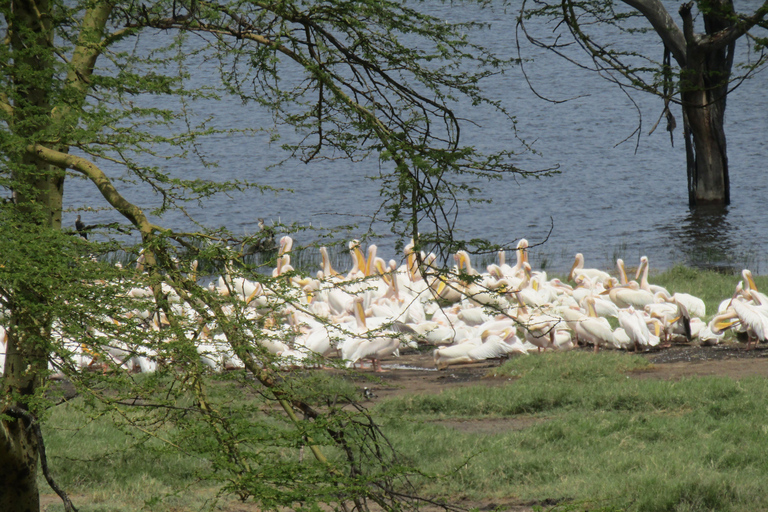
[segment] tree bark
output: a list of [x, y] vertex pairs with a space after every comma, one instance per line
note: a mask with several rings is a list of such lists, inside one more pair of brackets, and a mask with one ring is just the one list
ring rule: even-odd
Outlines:
[[[0, 410], [0, 510], [7, 512], [36, 512], [40, 509], [37, 479], [39, 454], [37, 437], [28, 420], [37, 416], [35, 405], [46, 372], [51, 320], [50, 313], [45, 312], [45, 305], [50, 299], [50, 291], [27, 281], [14, 286], [6, 300], [10, 305], [6, 359], [1, 390], [3, 399]], [[20, 137], [34, 137], [49, 127], [54, 67], [53, 42], [49, 2], [45, 0], [35, 2], [13, 0], [8, 19], [13, 76], [13, 115], [11, 129]], [[46, 230], [61, 228], [64, 173], [62, 169], [37, 160], [34, 156], [22, 150], [11, 158], [14, 218], [20, 232], [31, 233], [38, 231], [44, 236]], [[12, 410], [29, 412], [29, 417], [7, 414]]]
[[[37, 483], [39, 448], [37, 437], [28, 418], [7, 416], [0, 424], [0, 506], [0, 510], [7, 512], [37, 512], [39, 508], [39, 493]], [[6, 360], [2, 391], [5, 398], [1, 412], [5, 415], [9, 409], [17, 408], [26, 411], [30, 409], [29, 400], [33, 398], [43, 383], [42, 378], [47, 366], [47, 344], [40, 332], [38, 325], [46, 320], [32, 318], [28, 315], [16, 313], [12, 315], [8, 335]]]
[[730, 204], [729, 173], [724, 124], [726, 100], [733, 62], [734, 40], [724, 45], [712, 44], [712, 38], [724, 32], [734, 25], [732, 0], [716, 0], [711, 2], [709, 9], [702, 13], [708, 38], [704, 39], [694, 34], [690, 2], [681, 6], [680, 13], [683, 19], [683, 31], [686, 42], [686, 55], [685, 66], [681, 65], [680, 94], [682, 104], [686, 147], [689, 202], [690, 206], [713, 204], [725, 205]]

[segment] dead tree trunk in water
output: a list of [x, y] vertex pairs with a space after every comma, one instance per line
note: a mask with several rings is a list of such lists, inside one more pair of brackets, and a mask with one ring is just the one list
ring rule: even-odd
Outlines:
[[686, 55], [685, 66], [681, 66], [680, 93], [683, 115], [686, 148], [689, 206], [711, 204], [726, 205], [730, 203], [729, 174], [724, 123], [726, 100], [733, 62], [735, 40], [718, 45], [718, 35], [723, 33], [735, 23], [728, 15], [733, 13], [732, 0], [719, 0], [712, 3], [711, 9], [703, 14], [707, 35], [711, 37], [705, 41], [694, 34], [690, 3], [681, 6], [680, 13], [683, 19], [683, 31], [686, 43]]
[[[575, 40], [591, 57], [594, 65], [589, 67], [622, 87], [649, 92], [664, 98], [669, 131], [674, 130], [674, 119], [668, 109], [670, 102], [679, 100], [682, 107], [687, 166], [689, 205], [727, 205], [730, 201], [729, 171], [724, 123], [727, 96], [733, 83], [743, 80], [765, 65], [765, 38], [757, 35], [749, 36], [761, 53], [755, 62], [746, 62], [736, 77], [733, 72], [735, 43], [755, 27], [765, 31], [768, 14], [768, 0], [763, 0], [750, 15], [736, 12], [733, 0], [696, 0], [685, 3], [678, 10], [683, 21], [681, 29], [662, 0], [529, 0], [524, 0], [518, 24], [523, 25], [527, 18], [546, 17], [566, 27]], [[636, 17], [636, 13], [619, 13], [616, 4], [621, 3], [639, 11], [665, 46], [664, 64], [659, 68], [649, 68], [644, 64], [654, 59], [635, 47], [626, 51], [617, 50], [615, 38], [608, 38], [607, 43], [599, 40], [606, 35], [593, 28], [598, 26], [619, 27], [626, 38], [638, 28], [621, 25], [624, 21]], [[526, 32], [528, 40], [576, 63], [563, 49], [569, 45], [560, 39], [561, 34], [551, 41], [533, 38]], [[703, 22], [704, 31], [697, 33], [694, 29], [694, 17]], [[669, 54], [678, 64], [673, 74]], [[534, 7], [526, 8], [525, 3], [531, 3]], [[643, 64], [637, 66], [638, 57]]]

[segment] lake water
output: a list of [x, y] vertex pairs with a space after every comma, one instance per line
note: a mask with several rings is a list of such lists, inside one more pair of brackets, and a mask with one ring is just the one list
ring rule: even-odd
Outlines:
[[[534, 96], [519, 70], [488, 81], [488, 94], [499, 98], [517, 116], [519, 135], [531, 144], [541, 155], [521, 154], [518, 166], [529, 170], [560, 165], [559, 175], [540, 179], [508, 179], [481, 184], [492, 205], [462, 206], [457, 235], [465, 238], [482, 237], [494, 242], [514, 244], [519, 237], [529, 239], [533, 267], [566, 272], [578, 251], [584, 253], [587, 265], [613, 269], [617, 256], [634, 266], [646, 254], [655, 270], [679, 263], [739, 269], [747, 266], [757, 273], [768, 273], [768, 223], [764, 211], [768, 189], [766, 162], [768, 149], [768, 72], [761, 72], [730, 95], [726, 115], [732, 203], [726, 210], [688, 209], [684, 146], [680, 108], [673, 111], [679, 122], [673, 148], [662, 124], [652, 136], [647, 134], [662, 112], [662, 100], [633, 92], [642, 117], [641, 138], [631, 137], [638, 124], [638, 111], [622, 90], [591, 73], [583, 71], [554, 56], [525, 44], [522, 56], [534, 59], [524, 66], [539, 93], [555, 100], [575, 98], [560, 104], [547, 103]], [[236, 234], [255, 233], [257, 218], [329, 229], [355, 222], [360, 227], [340, 236], [357, 239], [366, 233], [380, 204], [378, 185], [365, 177], [377, 174], [378, 163], [321, 162], [306, 164], [290, 162], [278, 170], [266, 171], [266, 167], [284, 158], [277, 144], [269, 144], [267, 136], [226, 136], [210, 137], [199, 149], [220, 162], [217, 170], [206, 169], [196, 160], [166, 162], [164, 166], [174, 175], [215, 179], [245, 179], [294, 192], [229, 194], [190, 210], [205, 227], [224, 226]], [[230, 97], [218, 102], [193, 105], [201, 115], [213, 114], [216, 126], [253, 128], [271, 122], [269, 114]], [[483, 16], [493, 27], [481, 37], [504, 55], [515, 55], [514, 12], [468, 10], [467, 16]], [[476, 127], [464, 126], [469, 141], [489, 150], [520, 147], [511, 133], [497, 131], [491, 117]], [[75, 209], [84, 205], [99, 209], [106, 206], [94, 188], [81, 181], [70, 181], [66, 188], [66, 224], [74, 224]], [[376, 240], [381, 256], [393, 259], [396, 236], [377, 220], [372, 227], [383, 236]], [[125, 195], [146, 209], [157, 201], [150, 190], [138, 185], [129, 185]], [[177, 211], [165, 214], [158, 222], [175, 229], [189, 229], [191, 223]], [[112, 212], [83, 213], [85, 223], [118, 220]], [[208, 64], [200, 64], [192, 79], [203, 83], [215, 75]], [[464, 8], [439, 5], [432, 14], [453, 17]], [[303, 231], [293, 236], [299, 245], [316, 241], [317, 234]], [[650, 35], [646, 45], [659, 47]], [[746, 51], [745, 41], [739, 41], [740, 52]]]

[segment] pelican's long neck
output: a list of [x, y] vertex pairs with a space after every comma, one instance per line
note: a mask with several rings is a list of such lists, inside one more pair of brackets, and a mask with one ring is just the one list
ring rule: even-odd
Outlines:
[[360, 332], [364, 332], [367, 331], [366, 318], [362, 299], [356, 299], [353, 306], [355, 319], [356, 319], [357, 325]]
[[278, 255], [281, 256], [291, 252], [293, 243], [293, 239], [288, 235], [282, 237], [280, 241]]
[[528, 262], [527, 250], [529, 245], [526, 239], [522, 239], [518, 244], [516, 251], [517, 261], [517, 265], [521, 265]]
[[349, 246], [350, 254], [352, 258], [353, 262], [353, 267], [347, 276], [350, 278], [359, 277], [357, 274], [364, 271], [365, 267], [365, 258], [362, 253], [360, 249], [358, 240], [354, 240], [349, 242]]
[[576, 271], [583, 268], [584, 262], [583, 255], [580, 253], [576, 254], [574, 263], [570, 271], [568, 279], [573, 280], [577, 276]]
[[594, 297], [587, 297], [586, 300], [588, 315], [589, 317], [593, 318], [597, 318], [598, 316], [596, 312], [595, 305], [595, 301]]
[[367, 250], [367, 259], [366, 259], [364, 272], [366, 276], [370, 276], [374, 270], [374, 262], [376, 258], [377, 251], [377, 247], [375, 244], [371, 244]]
[[328, 251], [326, 247], [320, 247], [319, 251], [321, 253], [323, 273], [325, 277], [330, 277], [338, 275], [338, 274], [332, 267], [329, 256]]
[[647, 291], [650, 291], [650, 286], [648, 282], [648, 274], [649, 264], [647, 258], [642, 258], [641, 265], [636, 276], [636, 279], [642, 272], [640, 283], [640, 288]]
[[619, 280], [619, 284], [623, 285], [628, 283], [628, 278], [626, 272], [625, 266], [624, 265], [624, 261], [621, 259], [617, 259], [617, 265]]
[[744, 282], [744, 288], [748, 293], [752, 290], [757, 291], [757, 287], [754, 281], [751, 271], [747, 269], [743, 269], [742, 274]]

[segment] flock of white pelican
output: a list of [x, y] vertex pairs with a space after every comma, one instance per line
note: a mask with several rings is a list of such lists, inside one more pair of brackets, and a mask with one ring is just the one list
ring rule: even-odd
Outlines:
[[[322, 269], [313, 277], [299, 275], [289, 263], [293, 240], [286, 236], [281, 239], [273, 280], [253, 280], [227, 272], [209, 285], [210, 292], [231, 297], [229, 308], [261, 326], [246, 332], [251, 340], [289, 366], [321, 366], [332, 358], [350, 367], [367, 363], [376, 371], [382, 371], [380, 359], [397, 354], [403, 347], [433, 346], [434, 365], [439, 369], [452, 365], [547, 350], [569, 350], [579, 346], [642, 351], [684, 340], [710, 346], [719, 343], [728, 328], [747, 333], [748, 348], [768, 337], [768, 297], [757, 290], [750, 271], [745, 269], [732, 297], [723, 301], [717, 314], [707, 324], [704, 301], [686, 293], [672, 293], [648, 282], [649, 260], [643, 255], [633, 281], [628, 278], [622, 259], [617, 260], [616, 277], [599, 269], [585, 268], [583, 254], [577, 254], [567, 283], [532, 269], [527, 257], [528, 242], [523, 239], [517, 245], [513, 267], [506, 263], [504, 250], [498, 253], [498, 261], [481, 272], [473, 267], [468, 252], [457, 251], [451, 272], [437, 271], [434, 254], [415, 253], [413, 242], [405, 248], [403, 265], [378, 257], [376, 245], [370, 245], [365, 255], [357, 241], [348, 243], [353, 267], [345, 275], [333, 269], [326, 249], [321, 247]], [[71, 361], [84, 368], [108, 357], [111, 363], [134, 371], [153, 372], [157, 366], [152, 348], [130, 345], [91, 327], [89, 335], [99, 343], [100, 349], [88, 348], [73, 340], [64, 340]], [[223, 332], [208, 320], [203, 329], [189, 330], [202, 363], [217, 371], [242, 366]], [[145, 308], [152, 300], [152, 290], [135, 286], [124, 293], [143, 305], [109, 320], [117, 324], [141, 317], [155, 332], [161, 330], [164, 319], [155, 308]], [[176, 316], [187, 319], [192, 327], [206, 323], [168, 287], [167, 292]], [[7, 337], [4, 328], [0, 338], [4, 345]], [[56, 369], [67, 363], [51, 361]]]

